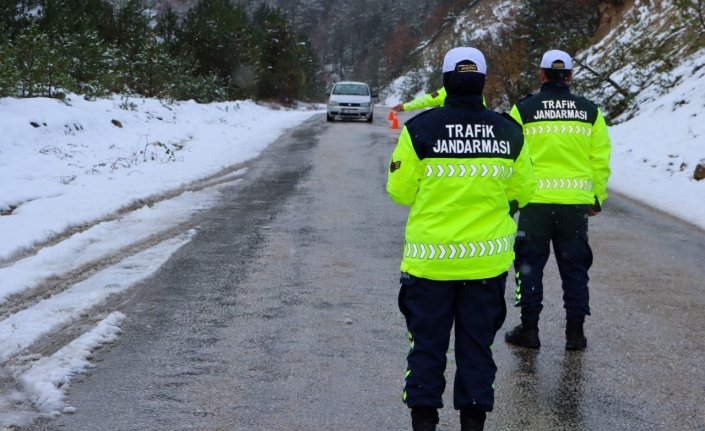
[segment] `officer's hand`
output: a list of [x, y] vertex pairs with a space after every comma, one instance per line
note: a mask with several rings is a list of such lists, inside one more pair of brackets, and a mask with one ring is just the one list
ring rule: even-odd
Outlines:
[[390, 108], [395, 112], [400, 112], [404, 111], [403, 104], [404, 103], [400, 103]]
[[595, 199], [594, 204], [590, 205], [588, 209], [588, 215], [591, 217], [598, 215], [601, 211], [601, 205], [596, 196]]
[[514, 217], [514, 216], [519, 209], [519, 205], [517, 201], [515, 200], [513, 200], [509, 202], [509, 213], [510, 217]]

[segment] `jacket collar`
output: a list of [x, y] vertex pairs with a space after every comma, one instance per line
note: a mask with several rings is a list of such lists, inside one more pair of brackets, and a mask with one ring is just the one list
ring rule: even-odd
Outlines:
[[570, 93], [570, 85], [562, 82], [546, 82], [542, 84], [540, 91], [542, 92], [546, 91], [550, 92], [565, 93]]
[[444, 102], [444, 106], [448, 106], [478, 110], [485, 109], [482, 95], [452, 95], [448, 94]]

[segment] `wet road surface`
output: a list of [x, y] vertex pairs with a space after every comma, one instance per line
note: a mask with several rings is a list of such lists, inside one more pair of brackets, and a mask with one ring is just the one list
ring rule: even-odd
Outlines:
[[[394, 205], [384, 192], [388, 162], [398, 131], [389, 129], [385, 112], [377, 110], [375, 123], [328, 123], [320, 115], [285, 135], [252, 164], [242, 181], [224, 192], [221, 204], [199, 217], [197, 238], [179, 251], [155, 276], [128, 294], [121, 309], [128, 317], [119, 341], [95, 353], [96, 368], [73, 383], [66, 400], [76, 411], [22, 430], [410, 430], [409, 414], [401, 399], [407, 344], [403, 319], [397, 308], [398, 272], [407, 209]], [[587, 351], [565, 352], [563, 309], [555, 262], [550, 260], [545, 274], [546, 299], [540, 327], [542, 349], [531, 351], [506, 346], [502, 334], [518, 322], [518, 310], [511, 307], [505, 325], [498, 334], [494, 349], [498, 367], [495, 412], [489, 415], [485, 430], [705, 430], [705, 315], [705, 233], [612, 194], [600, 216], [591, 219], [590, 236], [595, 258], [590, 284], [592, 315], [586, 322]], [[459, 430], [449, 384], [438, 430]], [[508, 283], [506, 299], [512, 305], [514, 283]], [[454, 364], [451, 350], [447, 379], [452, 382]]]

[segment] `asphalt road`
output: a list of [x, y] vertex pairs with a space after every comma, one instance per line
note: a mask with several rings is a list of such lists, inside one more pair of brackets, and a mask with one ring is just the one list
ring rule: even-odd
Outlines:
[[[319, 115], [281, 138], [251, 164], [243, 180], [224, 192], [221, 204], [200, 216], [196, 239], [178, 252], [154, 277], [131, 291], [120, 308], [128, 317], [119, 340], [95, 353], [96, 368], [72, 383], [66, 402], [77, 410], [22, 430], [410, 430], [409, 414], [401, 399], [407, 342], [403, 320], [397, 308], [398, 272], [407, 209], [395, 206], [385, 194], [386, 168], [398, 131], [389, 129], [385, 111], [377, 110], [375, 123], [328, 123]], [[705, 430], [705, 313], [705, 232], [613, 195], [601, 215], [591, 220], [590, 234], [595, 258], [591, 283], [592, 316], [587, 322], [588, 349], [584, 352], [564, 352], [562, 294], [553, 260], [546, 270], [546, 302], [540, 326], [542, 346], [539, 352], [511, 348], [503, 342], [503, 332], [518, 322], [518, 310], [512, 308], [493, 348], [498, 366], [495, 412], [488, 416], [486, 430]], [[439, 430], [459, 430], [449, 385]], [[451, 382], [454, 365], [451, 350], [447, 377]], [[513, 302], [513, 285], [508, 285], [506, 299]]]

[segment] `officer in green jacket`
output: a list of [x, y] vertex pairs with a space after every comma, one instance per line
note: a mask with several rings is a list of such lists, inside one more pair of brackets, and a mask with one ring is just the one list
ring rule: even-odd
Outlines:
[[460, 413], [462, 431], [483, 430], [486, 413], [493, 409], [494, 397], [493, 385], [496, 369], [491, 350], [495, 335], [507, 316], [504, 295], [507, 272], [512, 263], [516, 226], [509, 206], [524, 206], [532, 196], [536, 183], [520, 127], [514, 120], [485, 109], [482, 96], [486, 74], [486, 60], [478, 49], [465, 47], [452, 49], [446, 54], [443, 65], [444, 88], [448, 91], [444, 106], [426, 111], [406, 122], [391, 158], [386, 190], [397, 204], [410, 206], [404, 241], [399, 307], [406, 320], [410, 346], [403, 399], [411, 411], [413, 430], [435, 430], [445, 385], [444, 374], [451, 329], [455, 324], [455, 346], [456, 370], [454, 392], [454, 406]]
[[[431, 93], [424, 94], [408, 102], [398, 104], [392, 107], [391, 109], [396, 112], [408, 111], [427, 108], [442, 107], [446, 99], [447, 93], [444, 87], [441, 87], [440, 89]], [[483, 105], [487, 106], [485, 99], [483, 95]]]
[[393, 111], [398, 112], [407, 111], [426, 108], [439, 107], [443, 106], [447, 94], [445, 88], [441, 87], [440, 89], [431, 93], [424, 94], [408, 102], [398, 104], [391, 108]]
[[544, 54], [540, 67], [541, 89], [539, 93], [525, 98], [514, 106], [509, 114], [521, 124], [537, 177], [537, 189], [529, 204], [521, 210], [515, 251], [516, 305], [521, 307], [521, 323], [505, 335], [507, 343], [530, 348], [539, 348], [538, 323], [542, 305], [543, 293], [542, 276], [552, 243], [562, 282], [564, 304], [566, 315], [566, 350], [583, 350], [587, 344], [583, 328], [585, 316], [590, 314], [588, 284], [588, 271], [594, 258], [588, 241], [588, 217], [596, 215], [607, 197], [606, 187], [610, 172], [609, 163], [611, 147], [606, 124], [600, 109], [591, 102], [570, 92], [572, 77], [572, 58], [564, 51], [552, 50]]

